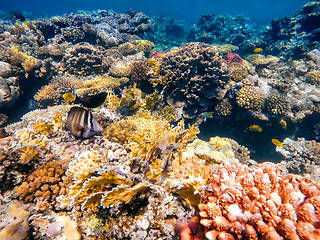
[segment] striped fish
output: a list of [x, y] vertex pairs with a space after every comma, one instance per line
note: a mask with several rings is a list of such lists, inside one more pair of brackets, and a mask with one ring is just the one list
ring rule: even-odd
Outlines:
[[77, 138], [81, 138], [86, 139], [90, 138], [96, 134], [97, 133], [102, 131], [103, 129], [102, 128], [92, 114], [91, 111], [85, 109], [81, 107], [72, 107], [69, 112], [67, 118], [66, 125], [69, 131]]

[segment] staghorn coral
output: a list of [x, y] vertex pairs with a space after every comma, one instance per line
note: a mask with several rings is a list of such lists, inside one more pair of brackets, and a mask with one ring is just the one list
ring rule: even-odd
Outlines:
[[306, 79], [309, 83], [314, 84], [319, 84], [320, 82], [320, 70], [314, 70], [312, 71], [307, 73], [306, 75]]
[[178, 107], [183, 107], [183, 116], [186, 118], [195, 118], [198, 113], [207, 111], [214, 104], [216, 99], [221, 100], [224, 96], [226, 92], [230, 87], [230, 81], [231, 79], [228, 70], [227, 64], [223, 61], [222, 56], [216, 47], [202, 43], [188, 43], [183, 45], [177, 50], [165, 54], [161, 57], [160, 62], [159, 75], [157, 81], [165, 82], [164, 94], [169, 104]]
[[128, 120], [120, 120], [109, 125], [106, 129], [103, 134], [103, 136], [113, 142], [115, 142], [125, 145], [128, 143], [128, 140], [133, 134], [136, 130], [137, 129], [135, 124], [132, 122]]
[[287, 99], [284, 96], [280, 95], [269, 95], [265, 100], [264, 107], [267, 112], [274, 115], [283, 115], [287, 112], [289, 111], [289, 107]]
[[127, 148], [131, 150], [130, 157], [137, 157], [149, 160], [151, 157], [154, 151], [158, 149], [158, 144], [160, 139], [166, 139], [166, 135], [170, 133], [170, 138], [173, 137], [176, 142], [170, 144], [178, 143], [177, 150], [179, 152], [181, 152], [182, 146], [186, 144], [187, 142], [192, 141], [199, 132], [197, 128], [193, 126], [189, 126], [189, 128], [185, 129], [183, 121], [180, 121], [176, 127], [171, 126], [168, 121], [158, 117], [151, 115], [149, 111], [145, 110], [139, 110], [136, 115], [126, 118], [131, 121], [136, 125], [137, 129], [129, 140], [128, 143]]
[[68, 186], [70, 183], [70, 178], [64, 175], [68, 165], [67, 161], [59, 160], [48, 162], [42, 165], [31, 174], [27, 178], [17, 189], [17, 193], [20, 200], [26, 203], [35, 203], [39, 209], [44, 209], [48, 207], [59, 209], [59, 207], [55, 200], [58, 196], [67, 194], [68, 190]]
[[104, 49], [99, 46], [94, 46], [86, 42], [82, 42], [84, 43], [79, 43], [66, 49], [62, 60], [63, 66], [62, 64], [62, 69], [70, 74], [79, 75], [85, 76], [86, 75], [103, 73], [104, 69], [103, 63], [103, 59]]
[[103, 91], [107, 91], [108, 88], [115, 89], [125, 84], [129, 81], [129, 79], [125, 77], [117, 78], [105, 75], [98, 75], [93, 78], [91, 78], [83, 82], [82, 86], [75, 91], [77, 95], [82, 96], [80, 95], [89, 94], [94, 94], [99, 93]]
[[248, 111], [257, 111], [261, 110], [261, 108], [264, 102], [264, 100], [260, 92], [256, 88], [248, 86], [243, 86], [239, 91], [236, 97], [236, 102], [238, 106], [247, 110]]
[[206, 237], [210, 239], [244, 239], [242, 238], [254, 239], [318, 239], [320, 236], [315, 226], [316, 222], [319, 221], [318, 215], [320, 199], [319, 187], [310, 179], [295, 175], [282, 173], [278, 168], [270, 164], [266, 164], [259, 167], [247, 167], [249, 166], [226, 163], [218, 166], [213, 170], [207, 180], [206, 189], [201, 192], [201, 204], [199, 204], [200, 215], [201, 219], [200, 222], [205, 228]]

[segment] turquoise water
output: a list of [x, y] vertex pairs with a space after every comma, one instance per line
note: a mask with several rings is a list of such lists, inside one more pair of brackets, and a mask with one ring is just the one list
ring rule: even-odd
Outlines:
[[114, 10], [118, 12], [125, 12], [127, 9], [132, 8], [141, 11], [150, 16], [159, 16], [163, 15], [185, 20], [187, 23], [192, 24], [197, 20], [200, 14], [207, 13], [227, 14], [234, 15], [243, 14], [253, 20], [264, 23], [269, 22], [276, 17], [290, 16], [303, 5], [309, 1], [303, 0], [297, 0], [293, 1], [289, 0], [281, 1], [274, 0], [264, 1], [242, 0], [243, 1], [229, 0], [204, 0], [196, 1], [192, 0], [186, 1], [179, 0], [175, 1], [157, 1], [153, 0], [149, 1], [138, 0], [134, 1], [123, 0], [113, 1], [102, 0], [94, 1], [82, 1], [74, 0], [68, 1], [60, 0], [56, 1], [52, 0], [47, 1], [37, 0], [16, 0], [12, 1], [1, 1], [0, 10], [5, 11], [18, 10], [22, 12], [30, 12], [36, 15], [45, 15], [43, 16], [59, 15], [80, 10], [88, 10], [90, 11], [98, 9]]

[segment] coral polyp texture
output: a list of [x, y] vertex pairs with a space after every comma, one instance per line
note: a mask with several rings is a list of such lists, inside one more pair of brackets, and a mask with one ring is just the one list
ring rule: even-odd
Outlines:
[[231, 78], [229, 74], [227, 64], [223, 61], [222, 56], [216, 47], [202, 43], [188, 43], [183, 45], [178, 49], [165, 54], [160, 59], [160, 69], [158, 80], [164, 82], [166, 87], [164, 94], [166, 97], [168, 103], [176, 107], [183, 107], [183, 115], [187, 118], [194, 118], [197, 114], [207, 110], [217, 99], [221, 100], [230, 87], [230, 82]]
[[200, 223], [205, 227], [206, 237], [209, 239], [319, 239], [320, 237], [318, 224], [319, 220], [320, 192], [319, 186], [309, 178], [302, 177], [297, 175], [283, 173], [280, 169], [270, 164], [266, 164], [258, 168], [225, 163], [212, 170], [207, 181], [205, 190], [201, 194], [201, 202], [199, 206], [201, 220]]

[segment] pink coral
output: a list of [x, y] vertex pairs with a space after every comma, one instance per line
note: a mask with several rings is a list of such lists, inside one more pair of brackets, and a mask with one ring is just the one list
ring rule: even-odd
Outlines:
[[296, 175], [290, 174], [285, 174], [273, 165], [267, 164], [260, 167], [249, 167], [244, 165], [226, 164], [222, 164], [212, 171], [207, 181], [206, 190], [202, 190], [202, 202], [199, 206], [201, 219], [200, 222], [205, 228], [206, 237], [210, 239], [320, 239], [320, 230], [319, 226], [320, 216], [320, 199], [319, 186], [310, 179]]

